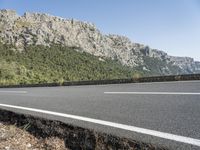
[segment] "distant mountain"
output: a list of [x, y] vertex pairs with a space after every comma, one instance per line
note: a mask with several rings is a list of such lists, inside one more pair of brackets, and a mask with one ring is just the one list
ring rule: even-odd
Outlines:
[[86, 52], [92, 55], [97, 56], [100, 60], [111, 59], [115, 61], [119, 61], [123, 65], [138, 70], [147, 74], [154, 75], [183, 74], [196, 73], [200, 73], [200, 62], [195, 62], [192, 58], [186, 57], [178, 57], [170, 56], [163, 51], [157, 50], [141, 44], [131, 42], [127, 37], [116, 35], [104, 35], [92, 24], [87, 22], [83, 22], [72, 19], [69, 20], [58, 17], [52, 16], [47, 14], [33, 13], [26, 13], [22, 16], [19, 16], [15, 11], [11, 10], [0, 10], [0, 41], [5, 44], [13, 45], [13, 50], [18, 51], [24, 51], [29, 46], [37, 46], [41, 45], [49, 47], [53, 44], [57, 44], [66, 47], [70, 47], [77, 51], [82, 52]]

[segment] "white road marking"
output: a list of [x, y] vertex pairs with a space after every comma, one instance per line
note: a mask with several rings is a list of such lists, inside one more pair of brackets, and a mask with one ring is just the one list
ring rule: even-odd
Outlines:
[[142, 95], [200, 95], [200, 93], [195, 93], [181, 92], [104, 92], [104, 94], [127, 94]]
[[108, 121], [100, 120], [86, 117], [80, 116], [75, 115], [67, 114], [56, 112], [45, 110], [38, 109], [25, 107], [12, 105], [4, 104], [0, 104], [0, 106], [10, 108], [18, 109], [23, 110], [40, 113], [52, 115], [62, 117], [78, 120], [79, 120], [92, 123], [101, 125], [108, 126], [121, 129], [130, 131], [153, 136], [161, 138], [170, 140], [184, 143], [193, 145], [198, 146], [200, 147], [200, 140], [188, 137], [181, 136], [168, 133], [152, 130], [138, 127], [122, 124], [117, 123]]
[[28, 92], [26, 91], [0, 91], [0, 93], [15, 93], [24, 94]]

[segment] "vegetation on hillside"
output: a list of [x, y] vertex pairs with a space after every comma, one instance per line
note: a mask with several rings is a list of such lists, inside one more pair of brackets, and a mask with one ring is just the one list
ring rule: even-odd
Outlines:
[[42, 46], [29, 46], [24, 50], [20, 52], [16, 50], [14, 50], [13, 46], [2, 44], [0, 44], [0, 85], [13, 84], [24, 84], [47, 83], [56, 82], [61, 83], [65, 81], [95, 80], [108, 79], [127, 78], [131, 78], [136, 74], [142, 75], [142, 73], [138, 71], [128, 67], [122, 65], [116, 61], [104, 58], [104, 61], [98, 59], [99, 58], [84, 52], [79, 52], [75, 50], [76, 48], [65, 47], [57, 45], [51, 45], [50, 47]]

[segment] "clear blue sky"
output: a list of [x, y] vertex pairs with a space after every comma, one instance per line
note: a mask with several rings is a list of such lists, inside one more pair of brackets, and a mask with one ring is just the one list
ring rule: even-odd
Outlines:
[[73, 18], [84, 21], [88, 21], [96, 24], [97, 27], [105, 34], [111, 33], [116, 34], [124, 35], [130, 38], [134, 42], [146, 44], [153, 48], [162, 49], [171, 55], [182, 56], [190, 56], [200, 61], [200, 0], [0, 0], [0, 9], [15, 9], [20, 15], [27, 11], [30, 12], [38, 12], [47, 13], [65, 18]]

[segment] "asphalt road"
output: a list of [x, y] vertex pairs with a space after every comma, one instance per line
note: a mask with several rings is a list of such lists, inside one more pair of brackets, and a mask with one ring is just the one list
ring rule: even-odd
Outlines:
[[[72, 86], [61, 87], [9, 88], [0, 88], [0, 108], [11, 110], [17, 112], [29, 114], [46, 118], [60, 120], [67, 123], [96, 130], [142, 141], [159, 145], [166, 146], [171, 149], [200, 149], [200, 81], [185, 81], [181, 82], [146, 83], [119, 84], [107, 85]], [[21, 106], [24, 108], [18, 108], [14, 106]], [[30, 110], [30, 108], [34, 108], [34, 110]], [[57, 111], [59, 114], [55, 114]]]

